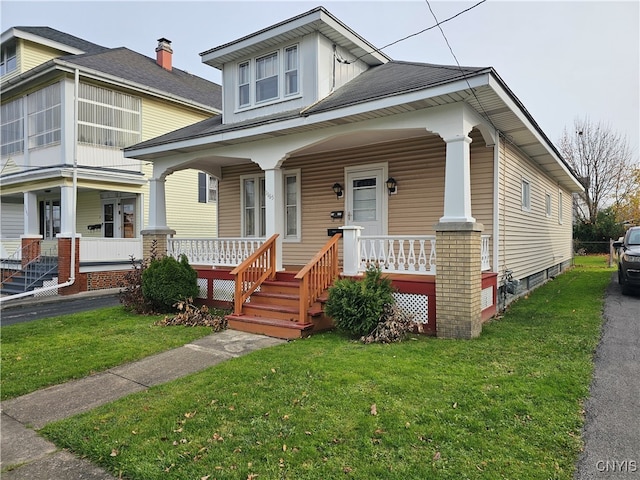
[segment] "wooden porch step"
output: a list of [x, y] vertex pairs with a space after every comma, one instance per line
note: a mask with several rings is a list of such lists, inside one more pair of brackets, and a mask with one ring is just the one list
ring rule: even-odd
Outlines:
[[274, 293], [267, 291], [261, 291], [259, 292], [254, 292], [251, 296], [252, 303], [276, 305], [289, 306], [293, 307], [298, 306], [300, 298], [298, 294], [282, 293]]
[[299, 318], [299, 311], [297, 306], [274, 305], [255, 302], [254, 303], [252, 295], [252, 302], [243, 304], [243, 313], [247, 315], [252, 315], [258, 317], [262, 317], [297, 322]]
[[236, 330], [241, 331], [266, 335], [273, 337], [287, 339], [303, 338], [309, 336], [312, 332], [314, 325], [310, 323], [301, 324], [297, 322], [242, 314], [238, 315], [232, 314], [225, 317], [227, 318], [229, 328]]
[[299, 295], [300, 283], [301, 282], [295, 281], [267, 280], [262, 283], [260, 288], [260, 292], [288, 294], [295, 295]]

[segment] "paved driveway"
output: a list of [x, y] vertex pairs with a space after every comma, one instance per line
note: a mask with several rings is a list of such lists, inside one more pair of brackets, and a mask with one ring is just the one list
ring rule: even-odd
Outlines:
[[576, 476], [576, 480], [599, 479], [640, 479], [640, 293], [630, 296], [622, 296], [615, 273], [606, 294], [602, 337], [595, 356], [595, 368], [590, 397], [585, 406], [586, 414], [586, 421], [583, 434], [585, 442], [585, 449], [579, 460]]

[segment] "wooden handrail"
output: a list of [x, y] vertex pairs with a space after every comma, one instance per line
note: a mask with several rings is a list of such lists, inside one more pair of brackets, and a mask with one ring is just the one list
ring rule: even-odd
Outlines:
[[274, 278], [276, 271], [276, 240], [279, 234], [274, 234], [250, 256], [244, 261], [230, 272], [230, 274], [236, 276], [235, 282], [234, 311], [235, 314], [241, 314], [243, 304], [249, 297], [265, 280]]
[[299, 308], [299, 322], [305, 322], [307, 317], [307, 311], [312, 304], [317, 301], [318, 297], [330, 286], [339, 275], [338, 254], [338, 242], [343, 235], [339, 233], [334, 235], [314, 257], [308, 264], [299, 271], [295, 278], [301, 281]]

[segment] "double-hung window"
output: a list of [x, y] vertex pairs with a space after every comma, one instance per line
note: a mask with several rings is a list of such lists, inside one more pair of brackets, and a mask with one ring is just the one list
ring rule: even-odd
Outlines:
[[204, 172], [198, 172], [198, 203], [213, 203], [217, 202], [218, 198], [218, 179], [215, 177]]
[[16, 44], [13, 42], [2, 47], [0, 54], [0, 75], [4, 75], [11, 72], [17, 68]]
[[[241, 183], [242, 237], [264, 237], [266, 233], [265, 174], [241, 176]], [[284, 239], [289, 240], [296, 240], [300, 238], [301, 213], [300, 170], [283, 171], [284, 219]]]
[[244, 237], [264, 237], [266, 234], [266, 217], [265, 194], [265, 179], [264, 175], [257, 175], [253, 176], [245, 176], [241, 177], [242, 187], [242, 231]]
[[5, 156], [23, 152], [24, 148], [23, 98], [19, 98], [15, 100], [2, 105], [0, 111], [0, 115], [1, 133], [0, 137], [1, 147], [1, 155]]
[[552, 209], [551, 195], [547, 192], [545, 195], [545, 212], [547, 217], [551, 217]]
[[61, 142], [61, 85], [56, 83], [30, 94], [27, 98], [28, 108], [28, 116], [29, 148], [34, 148]]
[[298, 48], [297, 45], [286, 48], [284, 58], [285, 64], [284, 68], [285, 82], [285, 95], [297, 94], [299, 90], [298, 87]]
[[278, 87], [278, 76], [279, 70], [278, 53], [276, 52], [256, 59], [256, 103], [262, 102], [273, 99], [278, 98], [279, 94]]
[[239, 87], [238, 96], [238, 101], [239, 107], [244, 107], [250, 105], [250, 69], [249, 62], [243, 62], [238, 67], [238, 83]]

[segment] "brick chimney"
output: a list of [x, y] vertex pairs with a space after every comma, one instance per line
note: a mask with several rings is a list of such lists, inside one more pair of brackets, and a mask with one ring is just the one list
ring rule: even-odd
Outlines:
[[158, 45], [156, 49], [157, 56], [156, 60], [158, 65], [167, 70], [170, 71], [172, 70], [172, 55], [173, 51], [171, 47], [171, 41], [165, 38], [159, 38], [158, 41]]

